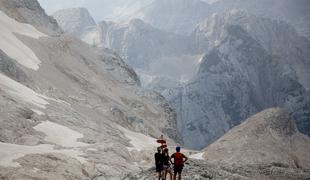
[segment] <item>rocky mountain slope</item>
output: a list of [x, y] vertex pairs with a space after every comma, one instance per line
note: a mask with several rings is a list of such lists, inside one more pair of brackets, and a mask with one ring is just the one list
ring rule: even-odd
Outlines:
[[186, 146], [192, 148], [202, 148], [215, 140], [221, 136], [231, 128], [239, 124], [241, 120], [246, 118], [268, 107], [278, 106], [286, 108], [296, 120], [298, 128], [304, 133], [309, 134], [309, 94], [305, 88], [299, 82], [294, 70], [286, 64], [282, 63], [282, 59], [271, 54], [256, 40], [239, 25], [232, 25], [224, 27], [226, 35], [224, 39], [205, 55], [200, 65], [199, 71], [196, 77], [182, 87], [168, 90], [163, 93], [176, 109], [178, 116], [178, 128], [182, 135], [183, 140]]
[[63, 32], [62, 31], [57, 24], [57, 22], [52, 18], [46, 15], [38, 2], [35, 0], [24, 1], [16, 0], [6, 1], [8, 0], [1, 0], [0, 3], [0, 10], [16, 19], [21, 22], [27, 23], [27, 22], [32, 24], [34, 26], [41, 31], [50, 35], [58, 35]]
[[[157, 93], [142, 90], [136, 73], [122, 61], [120, 57], [109, 50], [91, 47], [77, 39], [62, 34], [60, 29], [53, 19], [47, 16], [36, 1], [14, 0], [1, 0], [0, 25], [0, 119], [0, 179], [91, 179], [98, 177], [108, 179], [122, 176], [127, 173], [137, 171], [144, 167], [149, 167], [151, 153], [155, 144], [155, 138], [162, 134], [166, 135], [168, 140], [172, 143], [179, 140], [175, 125], [175, 113], [170, 107], [165, 99]], [[138, 158], [135, 154], [139, 154]]]
[[[310, 148], [310, 138], [298, 132], [295, 122], [289, 116], [286, 112], [278, 108], [272, 108], [263, 111], [251, 117], [240, 125], [233, 128], [223, 136], [200, 153], [191, 156], [199, 159], [191, 159], [185, 166], [183, 175], [183, 179], [213, 179], [217, 180], [228, 179], [255, 179], [259, 180], [262, 179], [305, 180], [309, 178], [310, 174], [310, 157], [308, 152]], [[149, 179], [154, 176], [152, 168], [150, 170], [133, 175], [131, 179]]]
[[277, 107], [272, 109], [268, 109], [253, 116], [240, 125], [232, 129], [222, 137], [206, 148], [203, 157], [209, 162], [214, 164], [229, 165], [238, 164], [239, 166], [263, 164], [272, 164], [284, 167], [291, 168], [310, 169], [310, 157], [308, 152], [310, 148], [310, 138], [302, 134], [297, 130], [295, 122], [291, 119], [287, 113]]

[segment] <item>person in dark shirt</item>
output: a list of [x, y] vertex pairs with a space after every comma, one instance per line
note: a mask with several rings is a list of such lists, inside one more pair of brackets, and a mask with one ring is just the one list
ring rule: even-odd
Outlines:
[[168, 148], [165, 148], [163, 152], [164, 152], [163, 155], [163, 162], [164, 176], [165, 180], [167, 178], [167, 174], [169, 174], [170, 178], [170, 180], [172, 180], [172, 176], [171, 165], [171, 159], [169, 155], [169, 151]]
[[163, 166], [164, 162], [163, 164], [163, 154], [161, 153], [161, 149], [159, 146], [157, 149], [158, 152], [154, 154], [155, 160], [156, 171], [158, 174], [158, 180], [160, 180], [162, 176]]
[[178, 175], [178, 179], [181, 180], [181, 175], [184, 165], [184, 164], [188, 159], [185, 155], [180, 152], [181, 148], [180, 147], [176, 147], [176, 153], [175, 153], [171, 156], [171, 159], [175, 160], [173, 161], [174, 167], [174, 173], [173, 180], [176, 180], [177, 175]]

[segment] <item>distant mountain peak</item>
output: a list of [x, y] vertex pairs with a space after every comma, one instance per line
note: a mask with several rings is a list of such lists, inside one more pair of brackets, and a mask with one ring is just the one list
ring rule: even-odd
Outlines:
[[87, 28], [96, 26], [96, 22], [95, 21], [86, 8], [78, 7], [80, 8], [75, 8], [65, 9], [57, 11], [52, 16], [56, 19], [59, 24], [66, 32], [70, 34], [77, 35], [87, 29]]

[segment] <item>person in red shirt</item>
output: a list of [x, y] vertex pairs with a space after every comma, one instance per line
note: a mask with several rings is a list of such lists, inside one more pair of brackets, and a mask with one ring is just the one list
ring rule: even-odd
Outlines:
[[184, 164], [188, 159], [185, 155], [180, 152], [181, 148], [179, 147], [180, 146], [176, 147], [176, 153], [172, 154], [171, 159], [171, 160], [173, 159], [172, 165], [173, 163], [174, 165], [174, 173], [173, 180], [176, 180], [177, 175], [178, 175], [178, 179], [181, 180], [181, 175], [184, 165]]

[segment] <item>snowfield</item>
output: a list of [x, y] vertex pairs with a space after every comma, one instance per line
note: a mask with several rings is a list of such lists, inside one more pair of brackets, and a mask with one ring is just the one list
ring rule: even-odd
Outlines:
[[133, 147], [128, 147], [128, 149], [129, 151], [134, 150], [140, 151], [145, 150], [150, 150], [156, 148], [157, 145], [156, 140], [156, 139], [145, 135], [141, 133], [137, 133], [129, 130], [117, 125], [120, 131], [121, 131], [124, 133], [125, 137], [129, 139], [130, 141], [130, 145], [131, 143]]
[[59, 153], [76, 159], [82, 163], [86, 163], [86, 160], [80, 156], [84, 154], [76, 150], [54, 150], [54, 146], [52, 145], [44, 144], [36, 146], [31, 146], [19, 145], [7, 143], [1, 143], [0, 141], [0, 166], [9, 167], [20, 167], [19, 163], [14, 161], [15, 160], [29, 154], [38, 154], [55, 153]]
[[48, 121], [44, 121], [46, 122], [42, 122], [38, 125], [34, 127], [34, 129], [45, 134], [46, 134], [45, 141], [59, 145], [65, 147], [78, 147], [87, 146], [88, 144], [80, 142], [78, 142], [78, 139], [83, 137], [83, 134], [80, 133], [70, 129], [67, 127]]
[[48, 36], [44, 34], [35, 29], [34, 27], [28, 24], [21, 23], [9, 17], [4, 13], [0, 10], [0, 49], [4, 51], [8, 56], [14, 59], [20, 64], [26, 67], [34, 70], [38, 70], [39, 69], [39, 65], [41, 62], [37, 57], [34, 52], [21, 41], [17, 38], [15, 34], [18, 34], [28, 36], [32, 38], [36, 38], [37, 39], [41, 37], [45, 37]]
[[204, 160], [205, 160], [204, 156], [203, 158], [204, 152], [200, 152], [202, 153], [197, 153], [189, 156], [189, 158], [193, 159]]
[[[42, 95], [40, 95], [29, 88], [19, 83], [0, 73], [0, 88], [15, 98], [15, 97], [26, 102], [34, 105], [40, 108], [45, 109], [47, 104], [50, 104], [45, 100], [44, 100]], [[1, 33], [0, 35], [1, 37]]]

